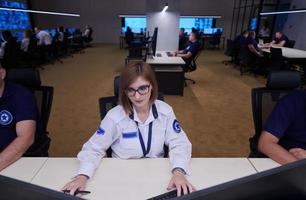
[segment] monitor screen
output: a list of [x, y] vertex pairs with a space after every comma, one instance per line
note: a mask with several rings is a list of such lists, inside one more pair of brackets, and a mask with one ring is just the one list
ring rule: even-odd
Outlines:
[[124, 17], [122, 20], [122, 32], [126, 32], [126, 28], [129, 27], [131, 28], [133, 33], [145, 33], [146, 31], [146, 17]]
[[14, 179], [0, 175], [0, 181], [1, 195], [0, 199], [3, 200], [31, 200], [35, 199], [44, 200], [81, 200], [81, 198], [80, 198], [59, 192], [35, 185]]
[[12, 32], [12, 35], [16, 38], [18, 42], [21, 42], [24, 37], [24, 32], [20, 31], [14, 31], [16, 32]]
[[179, 27], [181, 28], [185, 28], [185, 30], [187, 33], [191, 33], [192, 28], [194, 28], [200, 31], [200, 32], [204, 32], [205, 29], [209, 29], [214, 28], [214, 19], [212, 18], [204, 18], [186, 17], [181, 17], [179, 23]]
[[260, 200], [302, 200], [306, 200], [306, 183], [305, 179], [306, 173], [306, 159], [285, 165], [272, 169], [225, 183], [208, 188], [196, 191], [190, 194], [179, 197], [172, 199], [183, 200]]
[[249, 29], [252, 31], [256, 31], [257, 25], [257, 18], [253, 18], [250, 20]]
[[[0, 10], [0, 30], [9, 30], [13, 31], [14, 30], [23, 30], [30, 29], [31, 25], [29, 17], [27, 13], [25, 12], [16, 11], [12, 11]], [[27, 4], [22, 2], [8, 1], [0, 0], [0, 7], [15, 8], [27, 9]]]

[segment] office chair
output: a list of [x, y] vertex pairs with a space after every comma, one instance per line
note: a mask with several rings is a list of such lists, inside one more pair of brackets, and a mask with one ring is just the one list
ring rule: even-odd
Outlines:
[[136, 61], [143, 61], [143, 63], [146, 59], [146, 53], [143, 52], [148, 50], [147, 49], [144, 42], [140, 41], [132, 41], [127, 48], [128, 50], [128, 54], [126, 58], [125, 59], [125, 65], [127, 65], [131, 60]]
[[284, 59], [282, 55], [282, 49], [280, 48], [275, 48], [271, 47], [270, 50], [270, 67], [269, 65], [270, 70], [280, 70], [284, 68], [285, 63]]
[[193, 82], [191, 83], [194, 84], [197, 82], [195, 80], [188, 78], [185, 77], [185, 73], [189, 73], [197, 70], [197, 62], [196, 62], [202, 51], [200, 49], [199, 51], [194, 57], [187, 68], [183, 71], [185, 71], [184, 76], [184, 84], [186, 88], [187, 84], [187, 81]]
[[234, 63], [234, 44], [233, 40], [229, 39], [227, 39], [227, 44], [226, 49], [224, 53], [226, 56], [231, 57], [231, 60], [223, 61], [221, 62], [226, 65]]
[[250, 59], [251, 61], [250, 57], [250, 53], [247, 45], [240, 45], [238, 54], [239, 64], [240, 75], [242, 76], [245, 72], [251, 72]]
[[268, 75], [267, 80], [266, 87], [257, 88], [253, 88], [251, 92], [251, 99], [252, 107], [253, 119], [255, 130], [255, 134], [249, 139], [250, 151], [249, 157], [255, 158], [256, 157], [266, 157], [258, 151], [258, 143], [264, 124], [275, 105], [281, 98], [300, 86], [301, 82], [301, 78], [299, 73], [290, 71], [273, 71]]
[[28, 149], [23, 156], [26, 157], [48, 157], [48, 152], [51, 140], [48, 136], [49, 132], [47, 131], [47, 127], [51, 110], [53, 98], [54, 88], [49, 86], [41, 86], [40, 76], [38, 70], [30, 68], [26, 69], [21, 69], [9, 70], [6, 77], [6, 81], [10, 81], [24, 86], [33, 92], [36, 101], [39, 114], [39, 118], [40, 122], [36, 124], [38, 124], [37, 129], [40, 131], [36, 131], [34, 143]]
[[294, 48], [296, 41], [294, 40], [288, 40], [285, 45], [285, 47], [292, 48]]

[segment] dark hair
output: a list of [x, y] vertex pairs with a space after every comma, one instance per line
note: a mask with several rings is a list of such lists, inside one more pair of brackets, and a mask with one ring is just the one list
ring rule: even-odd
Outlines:
[[244, 36], [244, 34], [248, 34], [250, 32], [248, 30], [244, 30], [242, 33]]
[[200, 39], [200, 35], [198, 31], [195, 31], [190, 33], [193, 34], [197, 41], [198, 40]]
[[256, 33], [254, 32], [256, 31], [250, 31], [249, 34], [250, 37], [254, 37]]
[[132, 104], [129, 99], [129, 98], [126, 94], [126, 90], [137, 78], [141, 76], [142, 77], [146, 80], [149, 81], [152, 86], [151, 94], [150, 99], [150, 104], [154, 104], [152, 103], [157, 99], [158, 95], [158, 87], [156, 79], [155, 74], [150, 65], [146, 63], [142, 62], [134, 62], [125, 67], [121, 73], [120, 77], [119, 90], [119, 102], [122, 106], [126, 113], [129, 114], [133, 111]]

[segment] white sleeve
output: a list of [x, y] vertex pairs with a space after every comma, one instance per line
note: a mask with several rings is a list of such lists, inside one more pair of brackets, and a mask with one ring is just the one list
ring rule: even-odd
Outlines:
[[102, 120], [100, 125], [97, 130], [91, 138], [84, 144], [82, 149], [78, 154], [78, 158], [80, 162], [80, 166], [78, 172], [78, 174], [84, 174], [90, 177], [91, 178], [99, 165], [101, 160], [105, 155], [107, 150], [111, 145], [115, 139], [116, 135], [116, 128], [115, 123], [107, 114], [106, 117]]
[[191, 157], [191, 151], [192, 147], [190, 142], [182, 128], [180, 127], [179, 122], [178, 122], [172, 109], [168, 117], [166, 132], [166, 139], [165, 143], [169, 148], [169, 156], [171, 164], [173, 169], [178, 167], [184, 169], [187, 174], [189, 174], [189, 164]]

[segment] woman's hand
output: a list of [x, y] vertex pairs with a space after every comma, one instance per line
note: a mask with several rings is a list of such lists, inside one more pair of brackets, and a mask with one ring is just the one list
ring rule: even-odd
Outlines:
[[173, 173], [173, 175], [167, 188], [167, 190], [170, 190], [176, 188], [177, 190], [177, 196], [181, 196], [182, 195], [181, 192], [182, 192], [182, 190], [184, 195], [196, 191], [195, 187], [191, 184], [189, 183], [184, 174], [179, 170], [175, 170]]
[[[75, 177], [74, 180], [73, 180], [65, 185], [62, 190], [65, 191], [63, 190], [68, 190], [70, 191], [69, 194], [74, 196], [74, 195], [77, 189], [78, 190], [84, 190], [87, 182], [88, 178], [86, 175], [79, 175]], [[77, 196], [79, 196], [78, 194]]]

